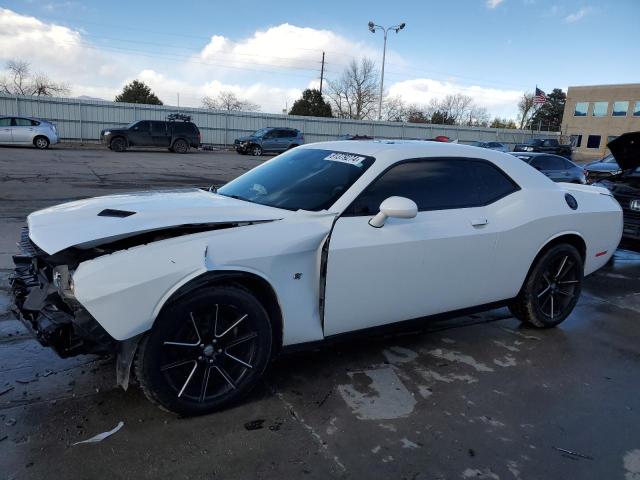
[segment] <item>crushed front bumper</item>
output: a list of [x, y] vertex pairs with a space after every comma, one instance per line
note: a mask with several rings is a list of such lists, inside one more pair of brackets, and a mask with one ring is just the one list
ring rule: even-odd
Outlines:
[[52, 347], [62, 358], [89, 353], [108, 353], [115, 350], [117, 343], [75, 299], [63, 283], [69, 279], [67, 266], [52, 266], [46, 262], [47, 254], [38, 248], [29, 238], [26, 228], [19, 243], [22, 253], [13, 257], [15, 268], [10, 280], [13, 303], [13, 310], [16, 315], [43, 346]]

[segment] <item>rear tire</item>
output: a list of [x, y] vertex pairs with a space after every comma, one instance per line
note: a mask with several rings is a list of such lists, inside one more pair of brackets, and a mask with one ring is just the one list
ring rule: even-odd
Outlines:
[[174, 143], [172, 147], [173, 151], [177, 153], [183, 154], [188, 152], [189, 148], [189, 144], [183, 139], [177, 139]]
[[122, 152], [126, 151], [127, 145], [126, 140], [122, 137], [117, 137], [113, 139], [110, 142], [109, 146], [112, 151], [121, 152]]
[[183, 416], [201, 415], [225, 408], [244, 397], [259, 381], [271, 357], [272, 345], [272, 331], [268, 315], [264, 308], [251, 292], [239, 286], [215, 286], [189, 293], [163, 310], [150, 332], [141, 342], [134, 363], [136, 376], [143, 391], [149, 400], [162, 408]]
[[35, 148], [43, 150], [49, 148], [50, 143], [47, 137], [43, 136], [38, 136], [34, 138], [34, 143], [33, 141]]
[[580, 296], [583, 274], [583, 260], [577, 249], [570, 244], [559, 244], [550, 248], [541, 255], [531, 269], [518, 296], [509, 307], [512, 314], [521, 321], [537, 328], [549, 328], [557, 326], [572, 312]]

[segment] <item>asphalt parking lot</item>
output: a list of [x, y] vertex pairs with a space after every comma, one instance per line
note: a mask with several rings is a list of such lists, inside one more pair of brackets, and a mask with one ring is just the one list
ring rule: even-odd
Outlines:
[[[34, 341], [8, 310], [8, 277], [20, 228], [28, 212], [71, 199], [150, 188], [219, 185], [260, 163], [262, 159], [221, 152], [194, 152], [183, 156], [163, 151], [131, 151], [119, 154], [99, 149], [67, 149], [60, 147], [42, 151], [26, 148], [0, 148], [0, 479], [170, 478], [199, 479], [289, 478], [482, 479], [640, 479], [640, 253], [619, 249], [612, 263], [586, 280], [582, 299], [571, 316], [559, 328], [543, 331], [524, 328], [503, 309], [426, 325], [422, 331], [345, 343], [314, 351], [281, 357], [272, 365], [263, 384], [243, 403], [226, 411], [194, 419], [182, 419], [153, 407], [135, 387], [124, 393], [116, 384], [112, 360], [86, 356], [63, 360]], [[125, 426], [101, 443], [72, 445], [113, 428], [121, 421]]]

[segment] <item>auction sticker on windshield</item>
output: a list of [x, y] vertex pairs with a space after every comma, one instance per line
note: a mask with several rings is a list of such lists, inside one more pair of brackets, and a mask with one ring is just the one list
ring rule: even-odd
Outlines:
[[361, 166], [361, 163], [366, 157], [351, 154], [334, 152], [325, 157], [325, 160], [335, 161], [349, 164], [357, 166]]

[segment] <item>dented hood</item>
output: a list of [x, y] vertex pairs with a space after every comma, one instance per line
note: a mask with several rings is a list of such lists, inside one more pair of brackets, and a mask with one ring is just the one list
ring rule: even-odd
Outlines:
[[27, 221], [31, 240], [40, 248], [51, 255], [72, 246], [92, 246], [144, 232], [184, 225], [211, 224], [237, 222], [266, 221], [280, 219], [295, 213], [290, 211], [261, 205], [231, 198], [194, 188], [188, 189], [160, 190], [135, 193], [110, 195], [75, 201], [40, 210], [29, 215]]
[[613, 155], [616, 161], [622, 170], [634, 169], [640, 166], [640, 131], [636, 132], [628, 132], [621, 135], [610, 142], [609, 142], [607, 146]]

